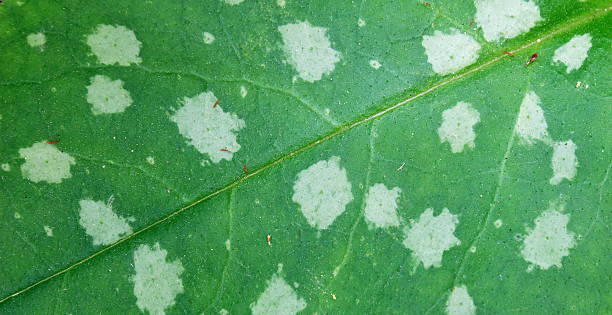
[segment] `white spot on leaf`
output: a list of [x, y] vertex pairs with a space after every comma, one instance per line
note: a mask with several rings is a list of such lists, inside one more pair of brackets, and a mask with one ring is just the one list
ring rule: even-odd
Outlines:
[[203, 42], [206, 44], [212, 44], [215, 40], [215, 36], [212, 34], [208, 32], [204, 32], [203, 35]]
[[506, 39], [513, 38], [523, 33], [528, 31], [536, 25], [536, 23], [543, 20], [540, 15], [539, 7], [533, 1], [515, 0], [475, 0], [476, 13], [475, 20], [478, 26], [482, 28], [484, 37], [488, 42], [497, 41], [504, 38]]
[[112, 205], [109, 201], [108, 205], [101, 201], [87, 200], [81, 200], [79, 203], [80, 207], [79, 216], [80, 214], [79, 224], [84, 228], [86, 233], [93, 238], [93, 245], [109, 245], [117, 241], [122, 237], [132, 233], [132, 229], [125, 218], [118, 216], [112, 209]]
[[246, 0], [223, 0], [225, 3], [234, 6], [232, 5], [237, 5], [245, 1]]
[[429, 62], [432, 66], [434, 72], [438, 74], [444, 75], [453, 73], [475, 62], [478, 58], [481, 45], [470, 36], [460, 32], [453, 28], [449, 34], [445, 34], [437, 29], [432, 36], [427, 35], [423, 36], [422, 46], [424, 47]]
[[301, 211], [311, 226], [322, 230], [327, 228], [333, 223], [336, 218], [344, 212], [347, 204], [354, 199], [351, 190], [351, 184], [348, 180], [346, 170], [339, 166], [340, 158], [335, 156], [326, 161], [322, 160], [297, 174], [297, 179], [293, 187], [294, 193], [291, 199], [301, 206]]
[[235, 114], [224, 112], [220, 104], [217, 104], [217, 99], [212, 92], [205, 92], [190, 98], [184, 98], [182, 102], [183, 106], [171, 116], [171, 120], [177, 124], [179, 131], [185, 138], [189, 139], [188, 143], [194, 146], [199, 152], [208, 154], [213, 163], [217, 163], [223, 160], [232, 160], [233, 154], [239, 151], [241, 147], [237, 142], [237, 138], [235, 133], [246, 126], [245, 122]]
[[41, 32], [37, 33], [29, 34], [26, 39], [29, 46], [34, 47], [42, 47], [46, 42], [46, 36], [42, 33]]
[[226, 250], [230, 251], [231, 249], [231, 240], [229, 239], [228, 238], [225, 242], [225, 244]]
[[331, 48], [331, 43], [326, 35], [327, 29], [322, 27], [314, 27], [308, 21], [297, 23], [284, 25], [277, 28], [281, 34], [283, 42], [283, 48], [290, 64], [294, 67], [299, 74], [299, 77], [308, 82], [312, 83], [321, 79], [323, 75], [331, 73], [334, 69], [336, 63], [340, 61], [340, 53]]
[[286, 0], [277, 0], [277, 5], [282, 8], [284, 8], [286, 5]]
[[242, 98], [245, 98], [247, 96], [248, 92], [247, 88], [244, 86], [240, 86], [240, 94]]
[[370, 60], [369, 63], [370, 66], [375, 69], [378, 69], [382, 66], [380, 62], [376, 60]]
[[475, 148], [475, 141], [476, 135], [473, 129], [473, 126], [480, 121], [480, 117], [479, 112], [472, 107], [471, 104], [464, 102], [458, 102], [456, 106], [446, 110], [442, 114], [443, 122], [438, 129], [438, 133], [441, 143], [447, 142], [450, 144], [452, 153], [461, 153], [466, 145], [471, 148]]
[[446, 313], [449, 315], [472, 315], [476, 314], [476, 308], [470, 295], [469, 294], [465, 285], [461, 285], [463, 286], [454, 287], [452, 291], [446, 304]]
[[369, 224], [369, 228], [385, 228], [395, 226], [399, 226], [400, 222], [396, 210], [398, 206], [397, 201], [402, 190], [398, 187], [389, 190], [384, 184], [376, 184], [371, 186], [368, 192], [367, 197], [364, 217]]
[[0, 166], [3, 171], [8, 172], [12, 169], [11, 168], [10, 164], [6, 163], [2, 163], [4, 164], [0, 164], [2, 165]]
[[522, 143], [530, 145], [534, 143], [536, 139], [547, 143], [551, 141], [550, 140], [547, 129], [547, 123], [544, 116], [544, 112], [540, 106], [540, 97], [534, 92], [529, 90], [525, 95], [521, 105], [515, 129], [516, 132], [521, 139]]
[[132, 99], [129, 92], [123, 88], [123, 81], [118, 79], [113, 81], [111, 78], [103, 75], [96, 75], [90, 79], [91, 83], [87, 88], [87, 102], [92, 105], [92, 111], [94, 115], [118, 113], [124, 112], [127, 107], [132, 105]]
[[359, 18], [357, 23], [359, 27], [362, 27], [366, 25], [366, 21], [361, 18]]
[[457, 216], [450, 213], [446, 207], [439, 216], [433, 216], [433, 208], [427, 208], [421, 215], [417, 222], [411, 221], [410, 227], [404, 229], [405, 239], [403, 242], [404, 246], [413, 251], [412, 256], [427, 269], [432, 266], [437, 267], [441, 266], [444, 251], [462, 243], [454, 236], [454, 232], [459, 221]]
[[591, 41], [592, 37], [588, 34], [578, 35], [574, 36], [570, 41], [557, 49], [555, 51], [553, 58], [553, 62], [563, 62], [567, 66], [566, 73], [570, 73], [571, 71], [579, 69], [588, 56], [588, 52], [592, 45]]
[[160, 248], [159, 242], [152, 247], [145, 245], [140, 245], [134, 252], [134, 261], [135, 275], [130, 279], [134, 284], [134, 293], [137, 299], [136, 304], [141, 311], [147, 311], [151, 314], [161, 315], [164, 314], [166, 309], [174, 305], [176, 296], [184, 291], [182, 281], [180, 277], [184, 270], [182, 264], [179, 259], [171, 262], [166, 262], [167, 251]]
[[154, 157], [150, 156], [149, 156], [147, 157], [146, 158], [146, 162], [151, 165], [154, 165], [155, 164], [155, 160]]
[[45, 225], [43, 228], [45, 232], [48, 237], [53, 237], [53, 228], [50, 227]]
[[128, 29], [124, 26], [116, 26], [101, 24], [96, 27], [96, 29], [93, 34], [88, 35], [86, 41], [95, 55], [100, 63], [107, 65], [117, 64], [121, 66], [128, 66], [132, 63], [141, 63], [142, 59], [138, 56], [142, 44], [136, 37], [133, 31]]
[[494, 221], [494, 224], [495, 228], [499, 228], [503, 225], [503, 221], [500, 219], [498, 219]]
[[267, 283], [267, 287], [255, 303], [251, 304], [251, 310], [253, 315], [266, 315], [270, 314], [281, 315], [294, 315], [306, 308], [306, 302], [301, 298], [297, 294], [291, 286], [279, 275], [275, 274]]
[[551, 163], [553, 171], [553, 176], [549, 182], [552, 185], [558, 185], [564, 179], [573, 180], [577, 172], [578, 162], [575, 153], [577, 146], [571, 139], [567, 141], [553, 143], [553, 154]]
[[[525, 237], [521, 253], [522, 257], [528, 262], [538, 266], [542, 269], [546, 270], [553, 266], [562, 267], [562, 258], [569, 255], [569, 249], [575, 247], [574, 233], [567, 231], [567, 225], [569, 221], [569, 216], [560, 212], [564, 210], [564, 205], [561, 203], [552, 203], [550, 208], [542, 213], [539, 217], [535, 219], [535, 229], [527, 228], [528, 235]], [[555, 209], [559, 207], [559, 211]]]
[[25, 163], [21, 165], [21, 171], [23, 176], [33, 182], [37, 182], [44, 181], [50, 183], [61, 183], [63, 179], [71, 178], [70, 166], [76, 164], [75, 159], [68, 154], [57, 149], [54, 145], [43, 142], [32, 144], [32, 147], [19, 149], [19, 153], [21, 158], [25, 159]]

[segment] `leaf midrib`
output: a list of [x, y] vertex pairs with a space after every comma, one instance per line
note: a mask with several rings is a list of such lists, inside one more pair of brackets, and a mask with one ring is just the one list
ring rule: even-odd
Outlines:
[[[109, 251], [115, 247], [167, 221], [193, 207], [224, 192], [231, 190], [250, 178], [255, 176], [324, 142], [357, 127], [387, 114], [405, 105], [430, 93], [491, 66], [506, 58], [513, 58], [508, 55], [502, 54], [479, 65], [473, 66], [456, 75], [442, 80], [428, 88], [380, 111], [342, 126], [324, 136], [270, 162], [242, 176], [216, 191], [202, 197], [178, 209], [150, 224], [132, 233], [80, 260], [63, 269], [41, 279], [0, 299], [0, 304], [29, 290], [39, 285], [57, 277], [75, 268], [88, 261]], [[543, 42], [607, 14], [612, 6], [604, 8], [596, 8], [591, 12], [575, 18], [567, 24], [555, 27], [541, 37], [509, 51], [515, 54], [535, 45]]]

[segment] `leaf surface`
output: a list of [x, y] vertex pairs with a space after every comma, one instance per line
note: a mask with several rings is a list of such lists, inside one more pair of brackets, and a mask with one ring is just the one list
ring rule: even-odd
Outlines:
[[[256, 313], [361, 314], [430, 313], [610, 313], [608, 252], [610, 145], [610, 19], [606, 1], [379, 2], [211, 1], [158, 2], [8, 1], [0, 6], [0, 48], [5, 64], [0, 69], [0, 153], [2, 193], [0, 200], [0, 313]], [[510, 14], [514, 29], [503, 29], [478, 14]]]

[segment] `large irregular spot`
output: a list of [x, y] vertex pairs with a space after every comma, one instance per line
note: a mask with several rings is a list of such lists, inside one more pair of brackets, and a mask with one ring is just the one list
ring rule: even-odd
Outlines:
[[471, 104], [464, 102], [458, 102], [456, 106], [446, 110], [442, 114], [443, 121], [438, 130], [438, 134], [441, 142], [447, 142], [450, 144], [452, 153], [461, 153], [466, 145], [471, 148], [475, 148], [475, 141], [476, 135], [473, 129], [473, 126], [480, 121], [480, 117], [479, 112], [472, 107]]
[[298, 173], [296, 182], [293, 187], [294, 193], [291, 199], [300, 205], [301, 211], [310, 225], [318, 229], [326, 229], [333, 223], [336, 218], [344, 212], [347, 204], [354, 199], [351, 190], [351, 184], [348, 180], [346, 170], [340, 167], [340, 157], [333, 156], [328, 160], [323, 160], [316, 163]]
[[553, 175], [549, 181], [550, 184], [557, 185], [564, 179], [573, 180], [577, 172], [578, 162], [575, 153], [577, 146], [571, 139], [567, 141], [555, 142], [553, 145], [553, 153], [551, 165], [553, 170]]
[[336, 63], [340, 61], [340, 53], [331, 47], [331, 43], [326, 34], [327, 28], [312, 26], [308, 21], [291, 24], [287, 24], [277, 28], [281, 34], [283, 42], [283, 48], [288, 59], [289, 64], [295, 68], [301, 78], [306, 81], [312, 83], [321, 79], [323, 75], [331, 73], [334, 69]]
[[136, 304], [141, 311], [147, 311], [151, 314], [159, 315], [164, 314], [166, 309], [174, 305], [176, 296], [184, 291], [182, 281], [180, 277], [184, 270], [182, 264], [179, 259], [171, 262], [166, 262], [167, 251], [160, 248], [160, 243], [156, 243], [153, 247], [144, 244], [139, 246], [133, 254], [135, 273], [130, 280], [134, 283], [134, 293], [137, 299]]
[[476, 13], [475, 20], [478, 26], [482, 29], [485, 40], [490, 41], [497, 41], [504, 38], [507, 39], [513, 38], [523, 33], [528, 31], [535, 26], [537, 22], [542, 21], [539, 8], [533, 1], [515, 0], [475, 0]]
[[398, 186], [392, 189], [388, 189], [384, 184], [379, 183], [370, 187], [369, 191], [368, 191], [364, 216], [369, 228], [383, 228], [399, 226], [400, 222], [397, 213], [397, 200], [400, 196], [401, 190]]
[[534, 143], [537, 140], [542, 141], [546, 143], [550, 143], [550, 138], [547, 129], [547, 123], [545, 118], [543, 109], [539, 106], [540, 102], [540, 97], [534, 92], [529, 90], [525, 95], [521, 104], [515, 128], [515, 131], [520, 138], [522, 143], [530, 145]]
[[432, 66], [434, 72], [438, 74], [444, 75], [453, 73], [475, 62], [479, 57], [480, 44], [469, 35], [462, 33], [453, 28], [450, 33], [446, 34], [440, 31], [436, 30], [433, 36], [427, 35], [423, 36], [422, 45], [425, 49], [428, 61]]
[[113, 81], [110, 77], [103, 75], [96, 75], [90, 79], [91, 83], [87, 88], [87, 102], [93, 105], [91, 109], [94, 115], [118, 113], [124, 112], [126, 108], [132, 104], [132, 99], [129, 92], [123, 88], [123, 81], [118, 79]]
[[120, 25], [116, 26], [103, 24], [99, 24], [92, 34], [88, 35], [86, 41], [94, 55], [95, 55], [100, 63], [107, 65], [117, 64], [121, 66], [128, 66], [132, 63], [138, 64], [142, 61], [139, 55], [142, 44], [136, 37], [134, 32], [125, 27]]
[[235, 133], [246, 126], [245, 122], [233, 113], [228, 113], [224, 112], [217, 99], [212, 92], [203, 92], [191, 98], [185, 97], [182, 102], [183, 106], [172, 115], [170, 119], [177, 124], [180, 134], [189, 139], [188, 143], [192, 145], [200, 152], [209, 156], [213, 163], [217, 163], [223, 160], [232, 160], [233, 154], [240, 150], [241, 146], [237, 142], [237, 137]]
[[446, 304], [446, 313], [449, 315], [472, 315], [476, 314], [476, 307], [470, 295], [469, 294], [465, 285], [461, 285], [453, 288], [448, 300]]
[[525, 237], [521, 253], [522, 257], [529, 263], [536, 265], [545, 270], [553, 266], [562, 267], [562, 258], [569, 255], [569, 249], [575, 247], [574, 233], [567, 230], [567, 225], [569, 221], [569, 215], [561, 213], [565, 207], [564, 202], [552, 202], [548, 210], [544, 211], [539, 217], [535, 219], [535, 226], [533, 229], [527, 228], [528, 235]]
[[566, 73], [570, 73], [571, 71], [579, 69], [588, 56], [588, 52], [592, 46], [591, 40], [592, 38], [589, 33], [581, 35], [576, 35], [567, 43], [555, 50], [553, 58], [553, 62], [563, 62], [566, 66]]
[[112, 202], [105, 203], [101, 201], [97, 201], [86, 199], [79, 201], [80, 208], [79, 213], [79, 224], [84, 228], [86, 233], [93, 238], [93, 245], [109, 245], [117, 241], [122, 237], [132, 233], [132, 229], [129, 224], [127, 219], [117, 215], [112, 209]]
[[19, 150], [20, 157], [25, 159], [25, 163], [21, 165], [22, 176], [33, 182], [37, 182], [44, 181], [50, 183], [61, 183], [63, 179], [71, 178], [70, 166], [76, 164], [75, 159], [68, 154], [57, 149], [53, 144], [49, 144], [45, 142], [34, 143], [30, 148], [23, 148]]
[[41, 32], [37, 32], [39, 33], [33, 33], [28, 35], [26, 39], [29, 46], [33, 47], [37, 47], [41, 48], [45, 45], [46, 41], [46, 36]]
[[266, 315], [270, 314], [285, 315], [294, 315], [306, 308], [307, 304], [303, 299], [299, 297], [292, 287], [278, 274], [274, 274], [272, 278], [267, 283], [266, 289], [262, 292], [257, 301], [251, 304], [251, 310], [253, 315]]
[[403, 245], [412, 251], [412, 256], [427, 269], [432, 266], [440, 268], [444, 251], [461, 244], [460, 240], [455, 237], [454, 232], [459, 221], [457, 216], [449, 212], [445, 207], [440, 215], [434, 217], [432, 208], [427, 208], [420, 216], [418, 221], [411, 220], [410, 227], [406, 227], [404, 231], [405, 237]]

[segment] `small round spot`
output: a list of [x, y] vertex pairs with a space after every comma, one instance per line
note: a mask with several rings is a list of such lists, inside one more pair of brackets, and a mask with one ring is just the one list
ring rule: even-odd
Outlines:
[[370, 59], [369, 64], [372, 68], [377, 69], [381, 68], [382, 66], [380, 62], [376, 60], [371, 60]]
[[203, 40], [205, 44], [212, 44], [215, 40], [215, 36], [212, 34], [208, 32], [204, 32], [203, 35]]
[[53, 228], [52, 228], [48, 226], [44, 226], [43, 228], [45, 232], [48, 237], [53, 237]]
[[496, 228], [500, 228], [501, 227], [503, 223], [501, 219], [496, 219], [498, 220], [494, 221], [494, 225]]

